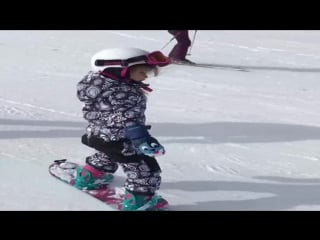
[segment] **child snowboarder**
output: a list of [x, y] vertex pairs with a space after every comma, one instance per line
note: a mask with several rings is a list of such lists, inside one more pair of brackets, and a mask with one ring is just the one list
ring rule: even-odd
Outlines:
[[92, 69], [77, 85], [77, 98], [84, 103], [83, 112], [83, 118], [89, 122], [85, 133], [82, 137], [82, 143], [97, 150], [96, 154], [86, 157], [86, 165], [82, 168], [77, 169], [77, 176], [74, 183], [77, 188], [90, 190], [99, 188], [110, 183], [120, 164], [127, 177], [125, 184], [125, 198], [122, 205], [124, 211], [136, 210], [151, 202], [154, 209], [166, 207], [168, 203], [165, 199], [155, 194], [161, 183], [160, 168], [155, 157], [165, 154], [164, 147], [148, 133], [149, 126], [145, 125], [146, 96], [145, 92], [152, 91], [147, 84], [143, 83], [150, 73], [157, 75], [158, 68], [169, 64], [171, 60], [158, 51], [150, 53], [144, 50], [135, 48], [128, 48], [124, 49], [109, 49], [103, 50], [94, 55], [91, 61]]

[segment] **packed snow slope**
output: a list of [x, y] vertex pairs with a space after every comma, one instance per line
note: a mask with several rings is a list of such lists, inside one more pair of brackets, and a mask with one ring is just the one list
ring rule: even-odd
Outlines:
[[[148, 80], [154, 90], [148, 97], [147, 122], [152, 125], [151, 133], [165, 146], [167, 153], [158, 159], [162, 169], [162, 184], [159, 193], [169, 201], [173, 210], [320, 210], [320, 83], [320, 31], [198, 31], [189, 59], [197, 62], [219, 64], [226, 68], [200, 68], [172, 65], [162, 69], [159, 76]], [[151, 51], [161, 49], [171, 38], [167, 30], [120, 31], [0, 31], [0, 82], [0, 210], [111, 210], [102, 203], [56, 180], [48, 174], [47, 167], [53, 160], [64, 158], [80, 163], [95, 151], [81, 144], [80, 139], [86, 125], [81, 112], [82, 104], [76, 97], [76, 84], [90, 69], [90, 58], [96, 52], [104, 48], [123, 47], [137, 47]], [[120, 168], [116, 174], [115, 185], [121, 186], [126, 178]], [[176, 42], [173, 41], [161, 51], [167, 54]], [[241, 66], [249, 71], [244, 72], [232, 70], [231, 66]], [[194, 31], [190, 30], [191, 39]]]

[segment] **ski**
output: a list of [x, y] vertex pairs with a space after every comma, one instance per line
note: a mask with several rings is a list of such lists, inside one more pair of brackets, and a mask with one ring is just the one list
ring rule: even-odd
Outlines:
[[239, 66], [226, 65], [220, 64], [200, 63], [186, 63], [178, 62], [174, 62], [171, 64], [180, 65], [194, 67], [212, 68], [221, 69], [232, 70], [245, 72], [249, 72], [250, 71], [244, 68]]

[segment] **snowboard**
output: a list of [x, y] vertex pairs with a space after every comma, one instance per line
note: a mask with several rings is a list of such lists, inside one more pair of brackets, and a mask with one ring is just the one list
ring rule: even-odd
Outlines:
[[[109, 186], [113, 184], [99, 186], [99, 189], [95, 190], [89, 190], [79, 189], [74, 186], [74, 182], [76, 177], [78, 167], [83, 167], [79, 164], [74, 162], [69, 161], [66, 159], [62, 159], [60, 160], [56, 160], [50, 165], [48, 169], [50, 174], [57, 179], [79, 190], [104, 203], [116, 211], [121, 211], [121, 205], [125, 195], [125, 191], [123, 187], [119, 187]], [[151, 204], [151, 201], [150, 201], [136, 211], [161, 211], [168, 210], [168, 206], [156, 206], [156, 210]], [[156, 195], [153, 198], [161, 197]]]
[[202, 63], [192, 63], [178, 62], [174, 62], [171, 64], [180, 65], [194, 67], [211, 68], [221, 69], [232, 70], [245, 72], [249, 72], [250, 71], [242, 67], [229, 65], [218, 64]]

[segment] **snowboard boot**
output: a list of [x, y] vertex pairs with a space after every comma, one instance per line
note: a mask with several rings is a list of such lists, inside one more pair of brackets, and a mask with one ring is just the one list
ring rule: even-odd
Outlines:
[[98, 170], [95, 169], [88, 164], [83, 167], [78, 167], [76, 170], [76, 177], [74, 181], [74, 186], [79, 189], [84, 190], [95, 190], [99, 189], [104, 188], [113, 180], [113, 174], [109, 173], [102, 172]]
[[165, 199], [158, 195], [144, 195], [131, 192], [127, 190], [125, 190], [125, 195], [121, 208], [122, 211], [150, 211], [165, 210], [168, 205], [168, 203]]

